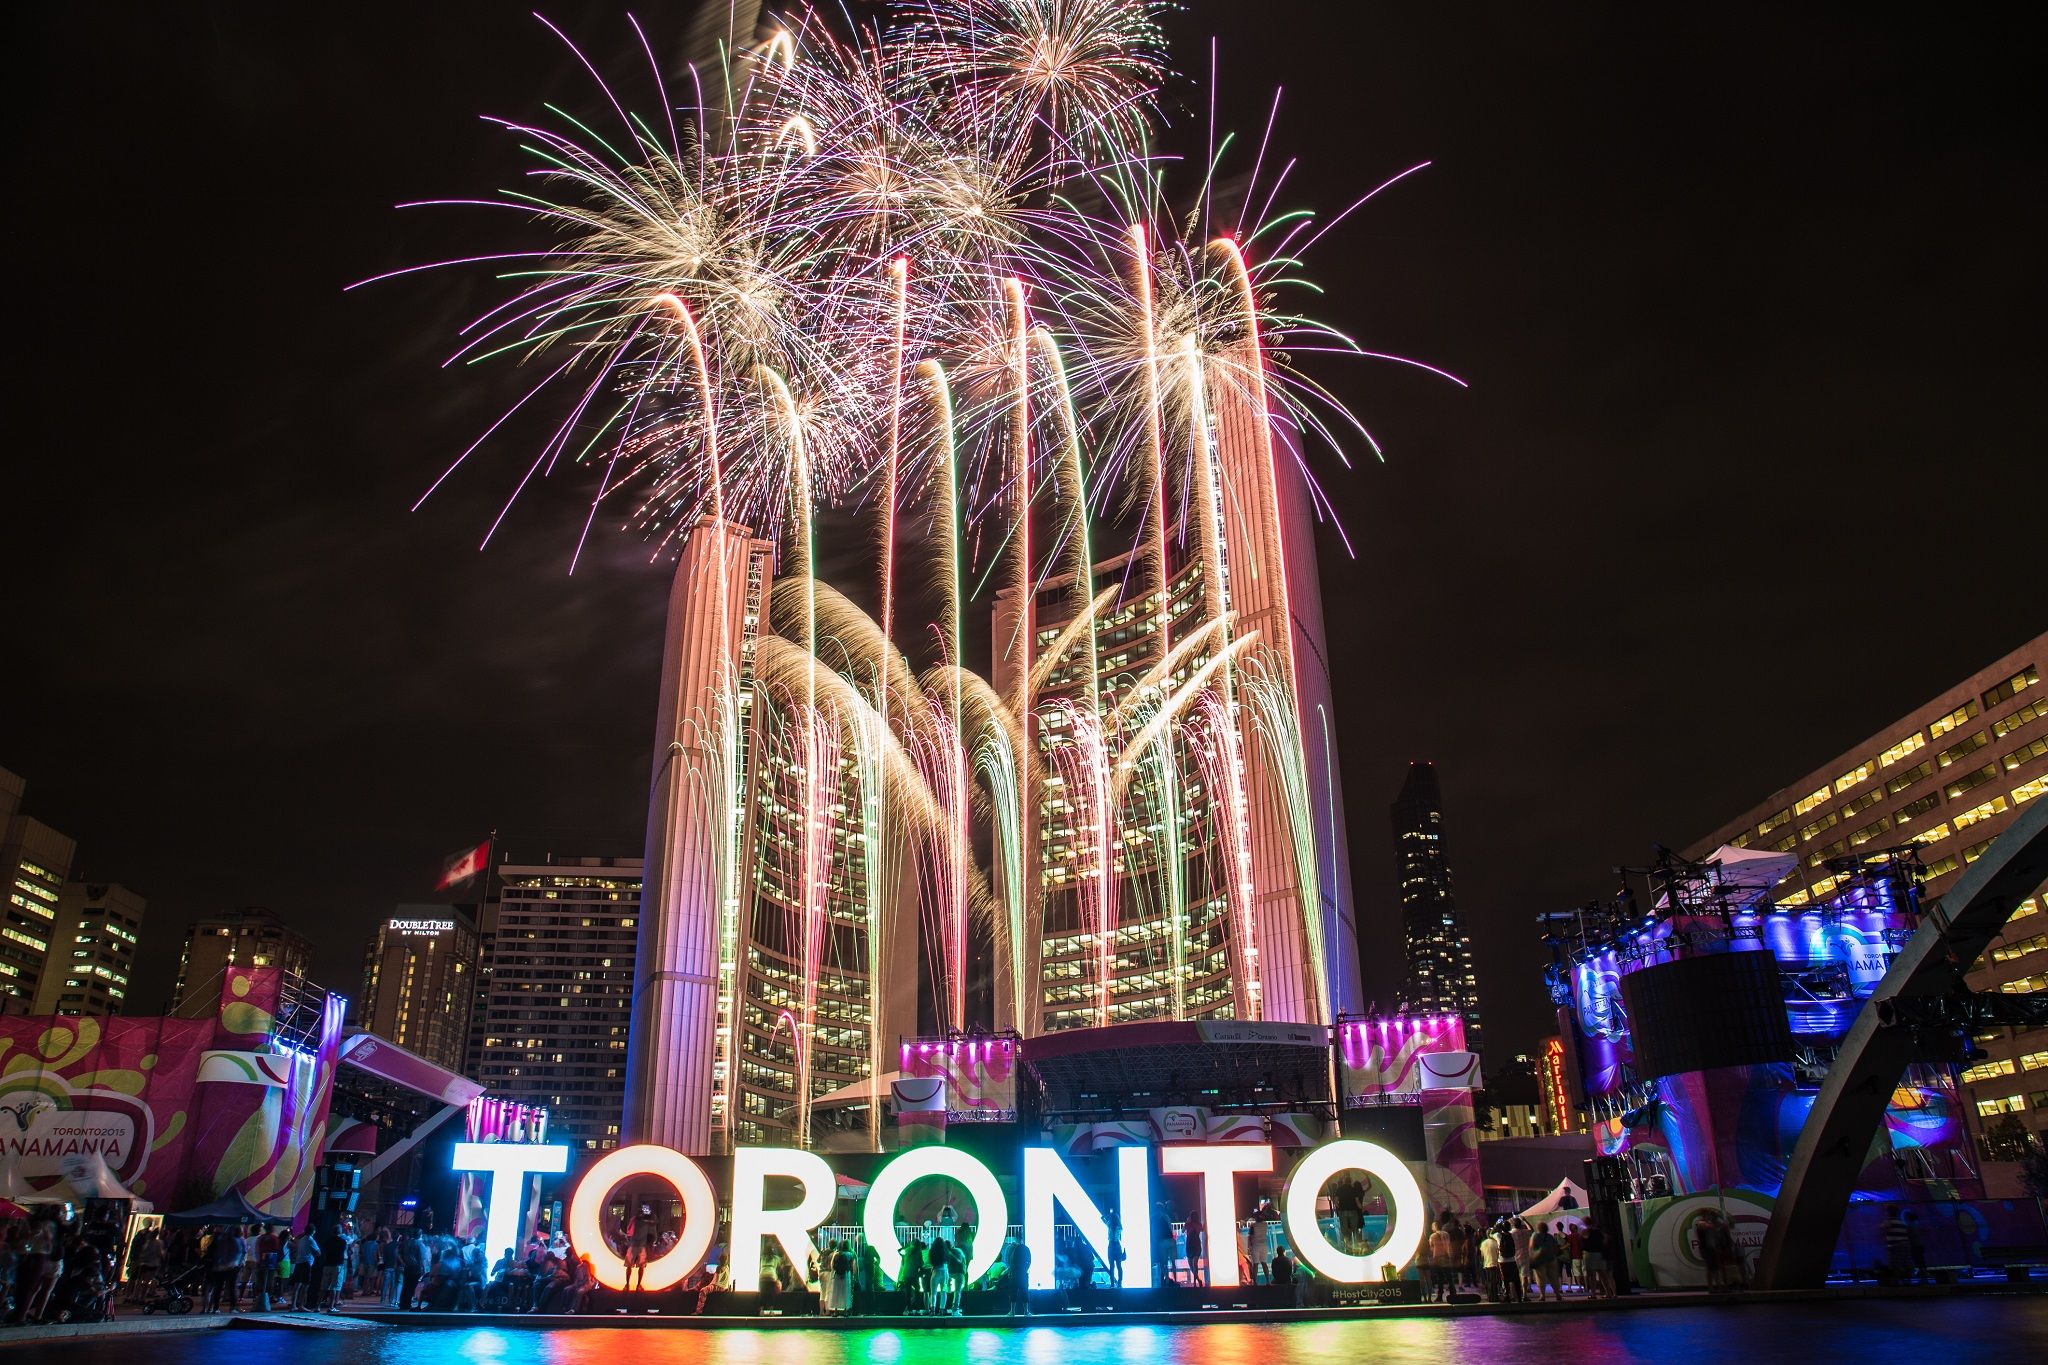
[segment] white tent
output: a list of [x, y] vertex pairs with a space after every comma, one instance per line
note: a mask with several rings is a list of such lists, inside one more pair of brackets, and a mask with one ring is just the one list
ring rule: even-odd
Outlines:
[[1566, 1177], [1541, 1200], [1521, 1211], [1520, 1217], [1533, 1223], [1540, 1220], [1546, 1222], [1565, 1221], [1583, 1225], [1587, 1220], [1587, 1195], [1585, 1190]]
[[[1724, 844], [1701, 861], [1710, 868], [1709, 879], [1726, 895], [1730, 909], [1740, 910], [1751, 907], [1800, 864], [1798, 854], [1780, 854], [1768, 850], [1740, 848]], [[1658, 897], [1658, 909], [1670, 909], [1667, 895]]]
[[1717, 882], [1733, 894], [1736, 904], [1746, 905], [1761, 897], [1798, 866], [1797, 854], [1782, 854], [1760, 849], [1743, 849], [1723, 844], [1707, 860], [1718, 865]]

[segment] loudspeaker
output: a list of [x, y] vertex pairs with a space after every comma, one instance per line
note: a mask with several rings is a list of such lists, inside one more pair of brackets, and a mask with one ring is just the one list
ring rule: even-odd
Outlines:
[[1427, 1157], [1421, 1108], [1413, 1104], [1363, 1106], [1340, 1110], [1339, 1127], [1342, 1136], [1367, 1140], [1384, 1147], [1405, 1161], [1426, 1161]]
[[1642, 1080], [1724, 1067], [1790, 1061], [1793, 1044], [1776, 960], [1768, 950], [1708, 953], [1641, 968], [1623, 975], [1621, 983], [1638, 1077]]
[[352, 1163], [339, 1162], [321, 1168], [316, 1172], [314, 1206], [317, 1211], [332, 1213], [352, 1213], [356, 1210], [362, 1171]]

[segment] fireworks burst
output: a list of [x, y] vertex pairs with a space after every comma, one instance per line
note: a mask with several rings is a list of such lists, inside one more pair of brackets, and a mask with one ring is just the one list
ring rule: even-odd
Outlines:
[[[906, 0], [871, 27], [838, 37], [822, 12], [805, 9], [760, 45], [689, 76], [695, 102], [670, 108], [670, 85], [650, 56], [663, 110], [642, 118], [598, 80], [618, 127], [601, 130], [554, 109], [547, 124], [501, 121], [532, 159], [528, 186], [469, 203], [511, 207], [550, 236], [528, 249], [440, 264], [496, 263], [513, 292], [466, 328], [454, 360], [518, 357], [546, 373], [519, 406], [560, 388], [566, 415], [517, 486], [567, 460], [597, 471], [591, 513], [615, 505], [661, 549], [709, 512], [763, 528], [788, 527], [799, 439], [816, 506], [883, 496], [882, 466], [900, 456], [894, 495], [919, 501], [945, 465], [928, 425], [899, 442], [905, 370], [923, 360], [942, 364], [951, 384], [962, 511], [977, 559], [1000, 548], [976, 527], [1019, 475], [1011, 443], [1089, 452], [1088, 487], [1098, 506], [1127, 505], [1157, 475], [1184, 506], [1202, 384], [1245, 389], [1243, 340], [1261, 334], [1275, 341], [1272, 400], [1279, 418], [1343, 451], [1345, 435], [1372, 443], [1361, 422], [1287, 359], [1314, 350], [1369, 354], [1336, 330], [1273, 303], [1306, 292], [1297, 247], [1326, 228], [1297, 212], [1205, 241], [1197, 230], [1215, 211], [1206, 180], [1182, 230], [1164, 200], [1165, 160], [1151, 151], [1167, 69], [1158, 3], [1139, 0]], [[1016, 300], [1045, 334], [1022, 364], [1033, 426], [1016, 423]]]
[[[969, 912], [980, 915], [1013, 963], [1003, 992], [1020, 1027], [1038, 1006], [1031, 960], [1044, 929], [1038, 822], [1055, 787], [1072, 811], [1061, 873], [1085, 931], [1092, 1007], [1106, 1023], [1125, 923], [1163, 918], [1173, 963], [1183, 964], [1199, 914], [1228, 921], [1234, 1012], [1256, 1018], [1279, 987], [1260, 964], [1248, 841], [1253, 806], [1273, 803], [1292, 842], [1307, 958], [1321, 975], [1322, 920], [1312, 788], [1286, 641], [1237, 627], [1230, 583], [1281, 582], [1274, 621], [1286, 633], [1284, 569], [1228, 559], [1218, 417], [1256, 431], [1251, 466], [1272, 481], [1274, 455], [1304, 463], [1311, 445], [1379, 447], [1356, 416], [1298, 362], [1319, 352], [1385, 359], [1293, 305], [1314, 293], [1301, 261], [1318, 239], [1413, 167], [1328, 219], [1271, 209], [1293, 163], [1262, 184], [1271, 120], [1250, 174], [1220, 204], [1213, 144], [1190, 200], [1168, 199], [1173, 160], [1154, 152], [1168, 70], [1158, 0], [901, 0], [864, 28], [800, 7], [780, 29], [690, 68], [681, 105], [642, 34], [660, 114], [634, 115], [579, 52], [611, 111], [594, 126], [555, 109], [544, 123], [501, 122], [531, 158], [526, 187], [459, 203], [513, 209], [541, 241], [441, 265], [489, 264], [510, 292], [465, 329], [452, 361], [516, 358], [542, 377], [428, 488], [429, 495], [517, 412], [549, 393], [561, 418], [511, 494], [565, 462], [595, 474], [586, 537], [602, 510], [648, 536], [658, 557], [706, 520], [750, 528], [785, 545], [754, 684], [773, 696], [781, 767], [803, 776], [803, 838], [787, 850], [795, 971], [814, 983], [829, 934], [833, 831], [861, 830], [870, 999], [879, 1000], [884, 909], [905, 859], [916, 871], [942, 1021], [964, 1024]], [[850, 503], [870, 509], [882, 544], [879, 622], [814, 578], [813, 512]], [[1000, 582], [1016, 615], [993, 649], [1012, 680], [1002, 696], [963, 659], [963, 605], [983, 582]], [[738, 897], [741, 736], [721, 694], [723, 887]], [[788, 1000], [805, 1128], [818, 1000], [809, 983]], [[1095, 522], [1114, 511], [1133, 534], [1123, 585], [1099, 584]], [[1169, 601], [1169, 536], [1191, 550], [1201, 598], [1181, 621]], [[898, 518], [922, 521], [927, 571], [908, 593], [898, 577]], [[939, 666], [916, 670], [898, 642], [928, 628]], [[1069, 613], [1041, 638], [1034, 606], [1048, 582]], [[906, 629], [897, 611], [928, 584], [944, 606]], [[1188, 859], [1216, 863], [1202, 907], [1190, 902]], [[1129, 652], [1109, 661], [1097, 625], [1115, 613]], [[1179, 964], [1168, 974], [1172, 1013], [1193, 1008]], [[1245, 782], [1254, 761], [1282, 770], [1279, 788]]]

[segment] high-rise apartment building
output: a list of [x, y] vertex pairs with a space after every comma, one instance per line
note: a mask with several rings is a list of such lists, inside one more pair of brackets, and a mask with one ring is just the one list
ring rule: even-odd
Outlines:
[[312, 945], [267, 908], [249, 907], [214, 914], [195, 921], [188, 929], [173, 997], [173, 1013], [184, 1014], [190, 1009], [204, 1011], [215, 1007], [227, 966], [279, 967], [301, 978], [310, 974]]
[[146, 904], [144, 898], [120, 884], [66, 882], [58, 901], [49, 950], [32, 1011], [38, 1014], [112, 1015], [124, 1012], [134, 968], [134, 957]]
[[33, 1006], [48, 956], [52, 950], [59, 903], [75, 853], [75, 841], [21, 812], [24, 780], [0, 768], [0, 878], [4, 878], [6, 897], [4, 920], [0, 920], [0, 992], [17, 998], [26, 1007]]
[[1434, 763], [1412, 762], [1399, 794], [1390, 808], [1406, 954], [1403, 1008], [1412, 1013], [1456, 1013], [1463, 1017], [1468, 1048], [1481, 1051], [1481, 1020], [1471, 942], [1457, 907], [1444, 836], [1443, 799]]
[[395, 1043], [436, 1064], [459, 1072], [463, 1068], [479, 975], [479, 936], [474, 910], [466, 905], [400, 905], [374, 929], [366, 950], [358, 1022], [367, 1031]]
[[[1946, 892], [2028, 803], [2048, 793], [2048, 690], [2041, 681], [2048, 664], [2048, 635], [2043, 633], [1778, 791], [1686, 851], [1700, 858], [1723, 845], [1799, 854], [1799, 864], [1772, 893], [1781, 909], [1819, 903], [1854, 874], [1858, 861], [1887, 848], [1913, 845], [1923, 865], [1922, 901], [1930, 903]], [[1989, 1055], [1961, 1072], [1966, 1113], [1988, 1158], [2009, 1158], [2016, 1130], [2048, 1131], [2048, 1029], [1996, 1028], [1978, 1034], [1975, 1043]], [[1966, 978], [1972, 991], [2014, 994], [2048, 991], [2048, 888], [2042, 888], [2021, 904]]]
[[480, 1033], [468, 1050], [475, 1063], [470, 1075], [497, 1097], [549, 1109], [549, 1131], [585, 1151], [604, 1151], [619, 1146], [642, 895], [642, 860], [577, 857], [530, 863], [506, 862], [492, 869], [493, 900], [484, 907], [487, 998], [477, 1014]]

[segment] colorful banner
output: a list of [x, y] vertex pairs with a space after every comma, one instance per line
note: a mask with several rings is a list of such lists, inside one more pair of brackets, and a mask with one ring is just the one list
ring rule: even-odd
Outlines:
[[258, 1211], [302, 1227], [324, 1142], [346, 1001], [339, 996], [312, 995], [311, 1047], [297, 1048], [274, 1035], [286, 989], [281, 969], [234, 967], [226, 972], [218, 1017], [198, 1020], [0, 1016], [0, 1191], [18, 1200], [119, 1186], [163, 1212], [178, 1212], [237, 1189]]
[[468, 1104], [484, 1093], [484, 1087], [370, 1033], [358, 1032], [346, 1037], [341, 1046], [341, 1057], [344, 1062], [388, 1082], [438, 1099], [445, 1104]]
[[1389, 1095], [1411, 1093], [1423, 1088], [1419, 1060], [1423, 1055], [1466, 1052], [1462, 1019], [1454, 1015], [1419, 1015], [1345, 1021], [1338, 1028], [1338, 1072], [1342, 1106], [1352, 1108], [1385, 1103]]
[[311, 1189], [320, 1160], [334, 1073], [337, 1067], [346, 999], [335, 995], [320, 997], [320, 1018], [311, 1021], [311, 1047], [296, 1047], [276, 1035], [286, 996], [285, 972], [277, 968], [229, 967], [223, 981], [220, 1012], [214, 1027], [214, 1049], [206, 1059], [194, 1143], [196, 1160], [193, 1175], [210, 1187], [201, 1198], [196, 1185], [177, 1205], [186, 1208], [233, 1189], [260, 1211], [302, 1231], [308, 1215]]
[[1744, 1267], [1740, 1278], [1745, 1280], [1763, 1241], [1774, 1206], [1772, 1197], [1754, 1191], [1729, 1189], [1680, 1197], [1643, 1201], [1628, 1240], [1633, 1274], [1638, 1283], [1654, 1288], [1704, 1288], [1707, 1284], [1706, 1263], [1700, 1252], [1700, 1236], [1709, 1217], [1725, 1218]]
[[1479, 1139], [1472, 1094], [1469, 1089], [1430, 1089], [1421, 1094], [1426, 1161], [1420, 1168], [1430, 1208], [1472, 1217], [1482, 1211], [1484, 1203]]
[[325, 1155], [364, 1158], [374, 1156], [378, 1150], [381, 1129], [373, 1122], [331, 1115], [323, 1151]]
[[197, 1070], [214, 1031], [210, 1020], [0, 1016], [0, 1188], [17, 1201], [42, 1195], [66, 1197], [74, 1180], [90, 1180], [99, 1167], [133, 1194], [164, 1209], [184, 1181], [190, 1150]]
[[1200, 1107], [1176, 1106], [1151, 1109], [1139, 1117], [1053, 1126], [1050, 1133], [1053, 1145], [1066, 1157], [1114, 1148], [1196, 1142], [1211, 1143], [1270, 1143], [1277, 1148], [1304, 1148], [1319, 1145], [1331, 1133], [1329, 1124], [1312, 1114], [1217, 1114]]
[[1421, 1091], [1450, 1090], [1472, 1091], [1483, 1087], [1478, 1054], [1462, 1051], [1425, 1052], [1416, 1059], [1417, 1064], [1412, 1073], [1414, 1088]]
[[[923, 1106], [906, 1110], [903, 1106], [904, 1094], [899, 1093], [898, 1120], [929, 1124], [929, 1099], [942, 1099], [944, 1125], [1016, 1121], [1017, 1113], [1017, 1080], [1018, 1046], [1013, 1038], [927, 1040], [902, 1045], [900, 1073], [905, 1082], [940, 1080], [940, 1094], [927, 1097]], [[926, 1091], [923, 1085], [902, 1086], [912, 1099]]]

